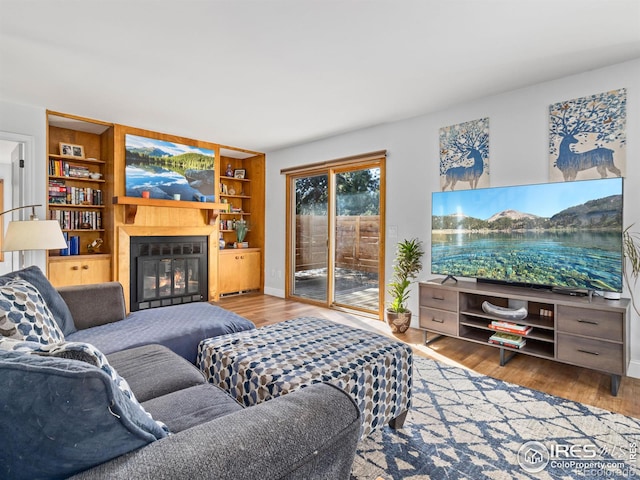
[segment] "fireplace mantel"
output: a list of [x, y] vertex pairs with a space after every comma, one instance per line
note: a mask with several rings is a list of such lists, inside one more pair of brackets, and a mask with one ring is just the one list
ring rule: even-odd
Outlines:
[[169, 200], [138, 198], [140, 197], [113, 196], [113, 205], [125, 205], [125, 224], [134, 224], [138, 206], [164, 207], [177, 208], [183, 208], [205, 210], [207, 214], [207, 224], [213, 225], [217, 217], [219, 212], [229, 212], [229, 204], [221, 203], [200, 202]]

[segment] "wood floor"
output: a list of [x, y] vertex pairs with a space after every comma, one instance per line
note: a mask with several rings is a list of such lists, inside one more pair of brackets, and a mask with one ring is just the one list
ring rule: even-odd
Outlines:
[[300, 302], [286, 300], [268, 295], [252, 294], [224, 298], [215, 304], [233, 311], [255, 323], [258, 327], [304, 316], [319, 317], [382, 333], [410, 344], [416, 354], [472, 370], [485, 375], [564, 398], [630, 416], [640, 418], [640, 379], [623, 377], [617, 397], [610, 395], [610, 376], [598, 372], [525, 355], [516, 355], [505, 367], [499, 367], [499, 349], [452, 338], [444, 338], [425, 347], [423, 340], [423, 332], [413, 328], [404, 334], [392, 334], [385, 322], [353, 315]]

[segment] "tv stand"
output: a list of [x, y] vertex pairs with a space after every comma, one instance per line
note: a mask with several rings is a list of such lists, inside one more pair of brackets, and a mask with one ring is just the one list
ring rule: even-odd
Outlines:
[[[509, 360], [518, 354], [534, 356], [600, 371], [611, 375], [611, 395], [617, 395], [621, 377], [626, 374], [630, 358], [630, 348], [628, 338], [630, 317], [628, 299], [611, 300], [590, 296], [575, 296], [551, 292], [500, 285], [467, 281], [458, 281], [454, 284], [443, 284], [440, 279], [419, 283], [419, 326], [424, 332], [425, 344], [438, 339], [428, 340], [427, 333], [454, 337], [500, 349], [500, 366], [505, 366]], [[532, 330], [525, 336], [526, 345], [518, 349], [491, 344], [487, 341], [495, 331], [487, 327], [494, 320], [506, 320], [484, 312], [481, 306], [484, 300], [498, 306], [509, 307], [509, 299], [527, 303], [528, 316], [524, 319], [511, 322], [521, 325], [532, 326]]]

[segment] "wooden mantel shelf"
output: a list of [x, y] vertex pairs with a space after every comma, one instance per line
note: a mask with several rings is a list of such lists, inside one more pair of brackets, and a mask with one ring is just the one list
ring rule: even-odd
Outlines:
[[223, 203], [217, 203], [155, 199], [149, 199], [137, 197], [117, 196], [113, 196], [113, 205], [125, 205], [125, 224], [134, 224], [138, 206], [164, 207], [177, 208], [183, 208], [205, 210], [207, 215], [207, 223], [212, 225], [220, 212], [228, 212], [229, 208], [229, 204]]

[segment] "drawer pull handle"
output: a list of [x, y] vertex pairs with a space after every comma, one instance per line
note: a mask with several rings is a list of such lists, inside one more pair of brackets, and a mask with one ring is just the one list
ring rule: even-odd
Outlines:
[[588, 354], [597, 356], [600, 355], [598, 352], [593, 352], [581, 349], [578, 349], [579, 352]]
[[76, 264], [76, 266], [74, 266], [73, 265], [72, 270], [79, 270], [79, 268]]
[[433, 323], [434, 322], [443, 324], [444, 322], [444, 320], [435, 318], [432, 318]]
[[577, 322], [579, 323], [595, 325], [598, 325], [598, 322], [587, 320], [578, 319]]
[[87, 265], [83, 265], [82, 268], [83, 269], [87, 270], [88, 268], [89, 270], [89, 266]]
[[432, 296], [433, 301], [434, 300], [438, 300], [443, 301], [445, 298], [442, 296]]

